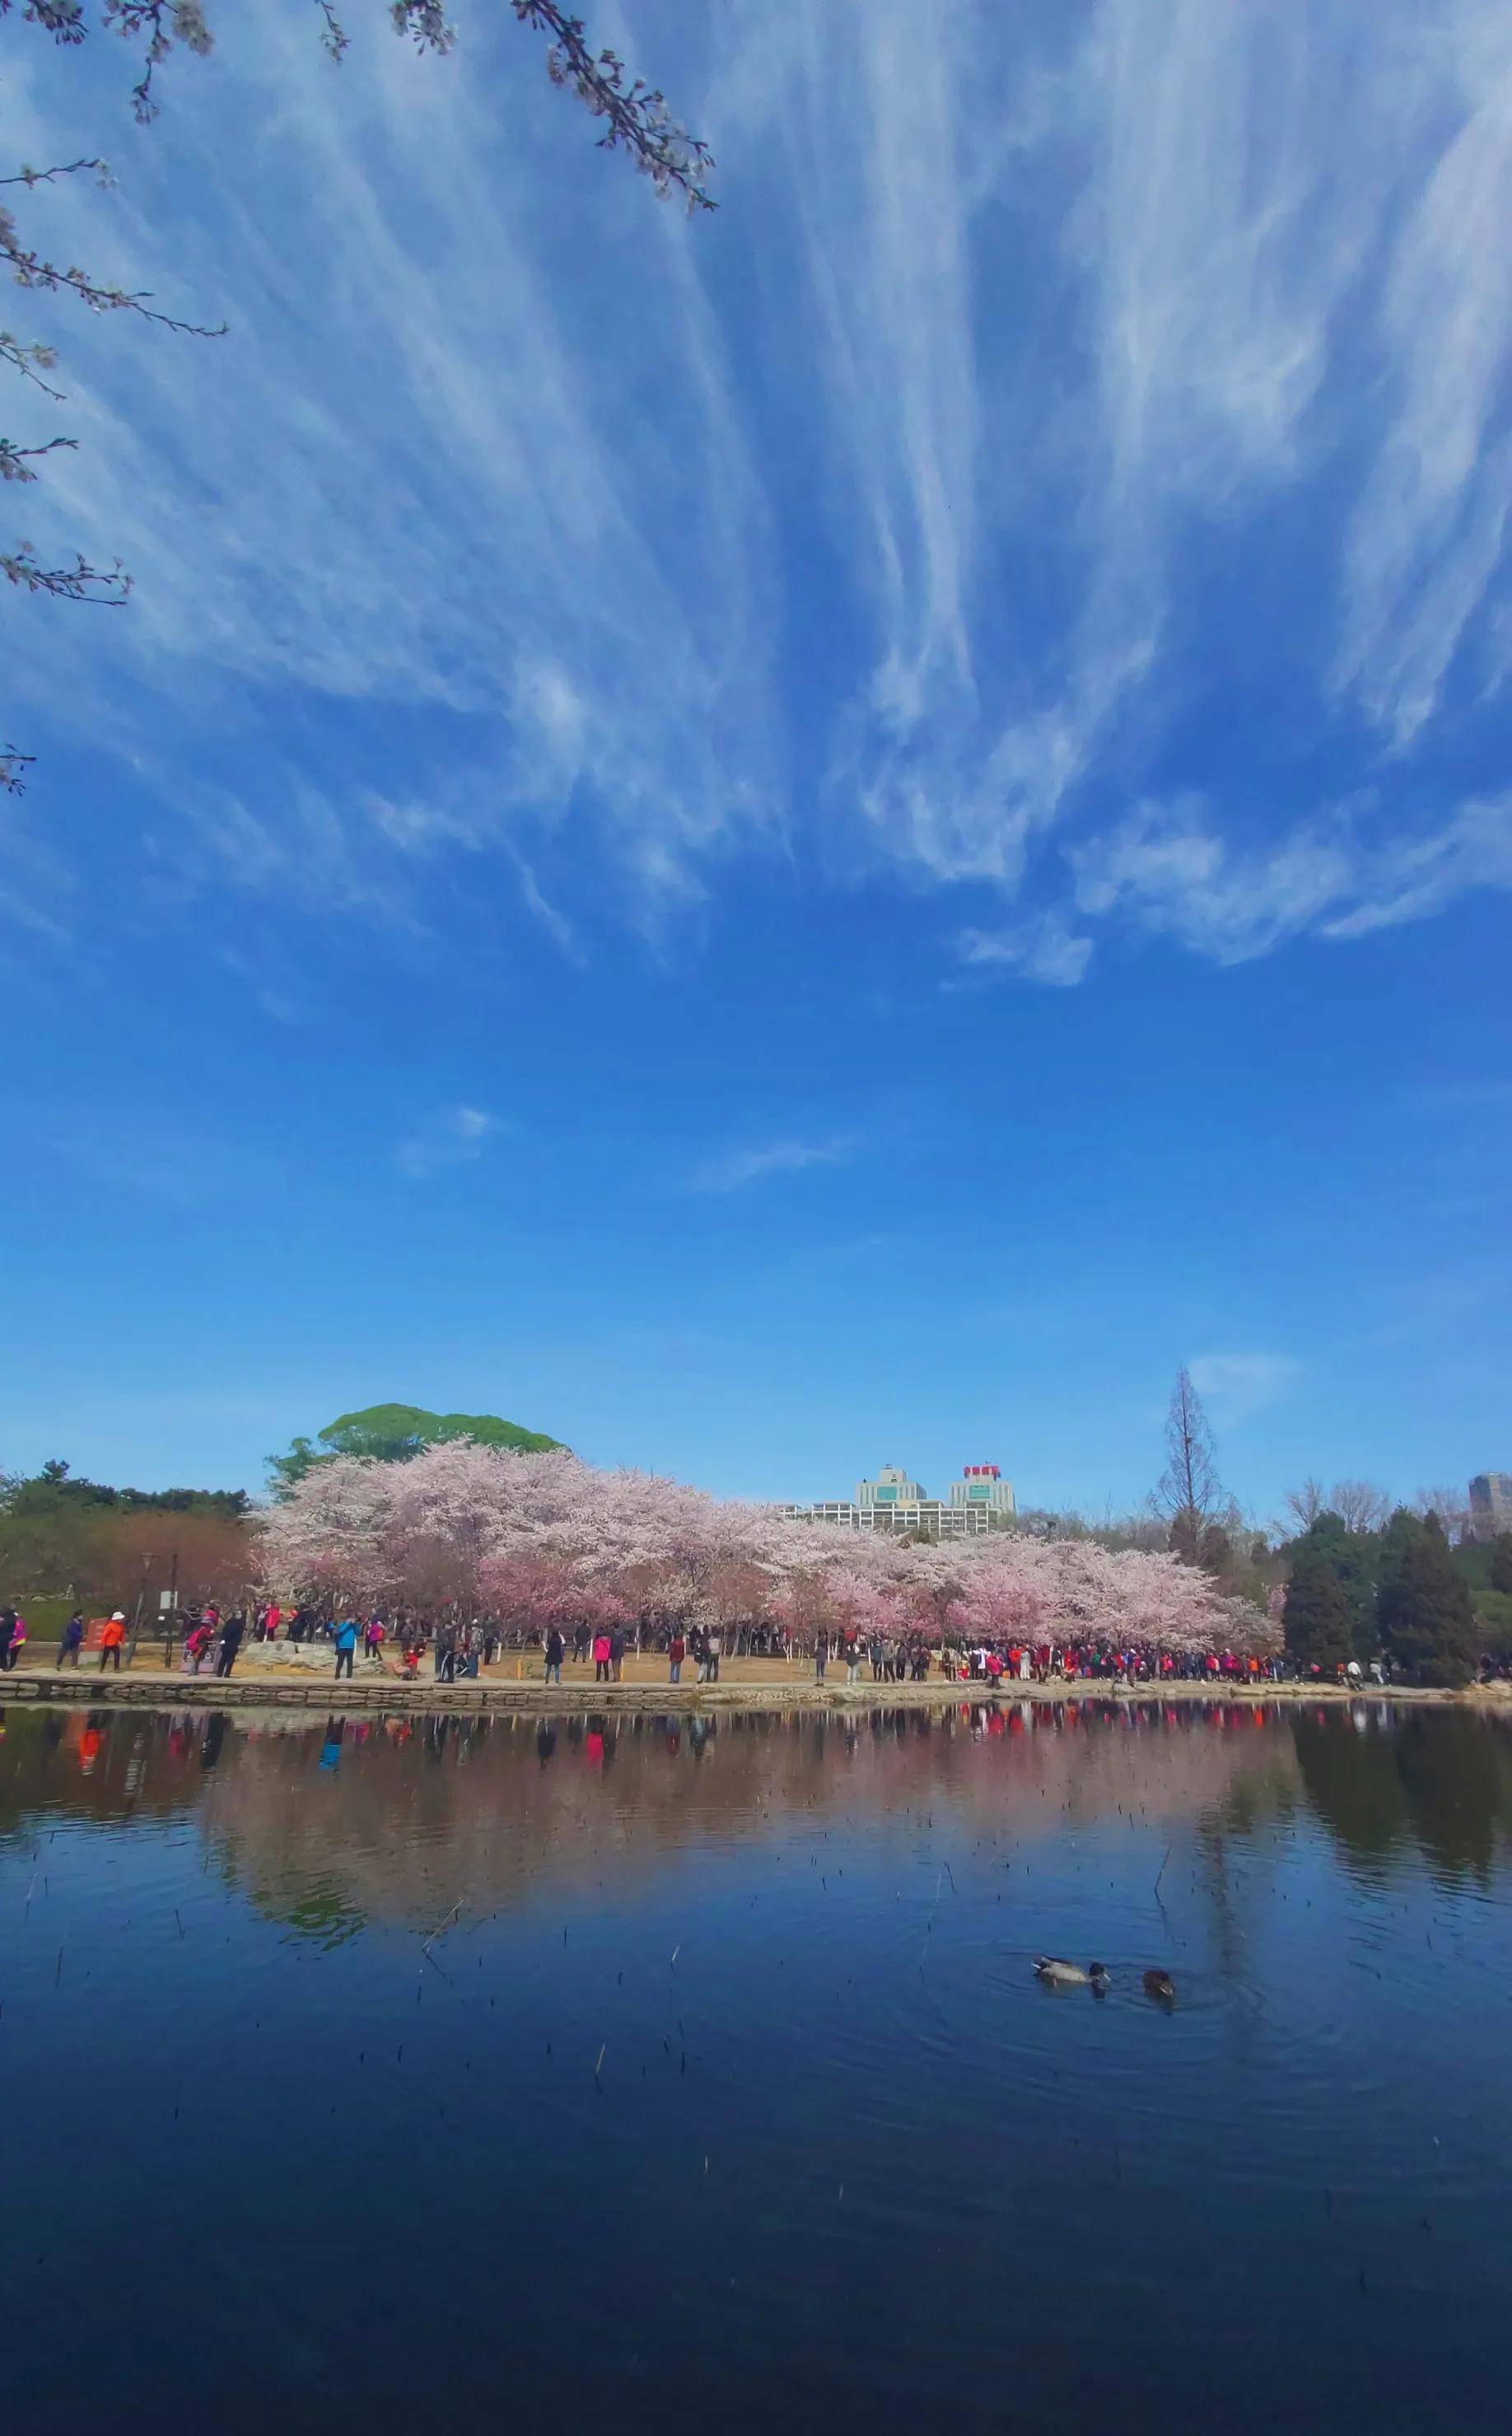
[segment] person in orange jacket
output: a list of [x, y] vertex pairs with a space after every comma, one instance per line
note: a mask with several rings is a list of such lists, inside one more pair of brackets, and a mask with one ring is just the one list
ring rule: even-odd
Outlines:
[[120, 1670], [121, 1650], [127, 1637], [127, 1628], [124, 1613], [118, 1610], [102, 1627], [100, 1640], [100, 1670], [102, 1674], [113, 1662], [115, 1672]]

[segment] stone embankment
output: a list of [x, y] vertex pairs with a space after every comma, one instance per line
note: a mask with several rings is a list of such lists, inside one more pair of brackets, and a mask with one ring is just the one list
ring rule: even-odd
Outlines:
[[1123, 1686], [1101, 1679], [1068, 1685], [960, 1683], [935, 1676], [923, 1683], [816, 1682], [808, 1673], [728, 1674], [717, 1684], [638, 1679], [599, 1684], [581, 1670], [558, 1687], [529, 1674], [505, 1673], [509, 1661], [485, 1676], [450, 1684], [403, 1679], [386, 1666], [360, 1662], [355, 1677], [336, 1681], [329, 1671], [256, 1667], [225, 1679], [143, 1667], [103, 1674], [88, 1663], [81, 1669], [33, 1668], [0, 1679], [0, 1706], [26, 1701], [108, 1706], [319, 1710], [327, 1713], [529, 1711], [534, 1713], [844, 1710], [953, 1706], [959, 1704], [1111, 1700], [1123, 1704], [1198, 1700], [1441, 1702], [1512, 1710], [1512, 1686], [1499, 1684], [1458, 1693], [1370, 1687], [1362, 1693], [1294, 1683], [1214, 1688], [1197, 1682]]

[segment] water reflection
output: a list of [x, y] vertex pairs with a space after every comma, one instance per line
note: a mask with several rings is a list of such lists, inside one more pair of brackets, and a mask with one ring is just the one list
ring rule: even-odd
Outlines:
[[[285, 1716], [11, 1710], [0, 1744], [0, 2086], [9, 2091], [0, 2285], [10, 2295], [6, 2394], [18, 2427], [89, 2427], [108, 2358], [112, 2426], [157, 2429], [191, 2362], [198, 2414], [221, 2431], [318, 2426], [330, 2436], [559, 2429], [565, 2415], [642, 2436], [758, 2436], [795, 2419], [831, 2431], [1158, 2430], [1490, 2427], [1505, 2419], [1502, 2299], [1512, 2267], [1501, 2160], [1511, 2128], [1503, 2028], [1512, 1992], [1512, 1722], [1457, 1712], [1091, 1702], [822, 1714]], [[1036, 1984], [1038, 1953], [1107, 1961], [1107, 1997]], [[47, 2300], [86, 2275], [91, 2342], [61, 2341]], [[1173, 2002], [1144, 1994], [1150, 1969], [1170, 1971]]]
[[[429, 1896], [436, 1849], [448, 1847], [470, 1892], [507, 1899], [547, 1883], [633, 1879], [678, 1850], [763, 1836], [781, 1819], [862, 1815], [892, 1824], [946, 1816], [963, 1832], [1031, 1840], [1112, 1817], [1172, 1830], [1190, 1820], [1206, 1842], [1306, 1816], [1324, 1827], [1353, 1868], [1380, 1874], [1418, 1854], [1437, 1872], [1488, 1877], [1512, 1837], [1512, 1723], [1467, 1711], [1187, 1702], [1138, 1707], [1093, 1700], [821, 1713], [489, 1714], [327, 1718], [323, 1731], [298, 1718], [20, 1709], [2, 1714], [0, 1835], [23, 1833], [39, 1811], [104, 1820], [201, 1810], [200, 1824], [238, 1879], [291, 1921], [303, 1908], [289, 1894], [318, 1853], [321, 1882], [342, 1875], [362, 1913], [402, 1916]], [[215, 1804], [203, 1810], [205, 1780], [215, 1777]]]
[[1485, 1883], [1512, 1836], [1512, 1732], [1499, 1720], [1462, 1711], [1391, 1710], [1387, 1704], [1359, 1704], [1347, 1713], [1321, 1712], [1296, 1719], [1295, 1745], [1298, 1766], [1312, 1809], [1329, 1825], [1353, 1864], [1383, 1870], [1408, 1848], [1416, 1849], [1437, 1872], [1450, 1876], [1470, 1870]]

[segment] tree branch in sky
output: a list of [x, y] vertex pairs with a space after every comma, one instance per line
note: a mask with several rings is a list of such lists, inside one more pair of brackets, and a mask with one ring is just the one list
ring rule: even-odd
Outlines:
[[[625, 151], [661, 196], [681, 195], [690, 212], [715, 208], [707, 187], [714, 163], [708, 148], [673, 118], [662, 91], [629, 74], [616, 52], [590, 44], [582, 21], [548, 0], [509, 0], [519, 24], [548, 38], [547, 70], [553, 83], [573, 93], [604, 126], [600, 147]], [[143, 73], [131, 91], [135, 115], [144, 125], [158, 114], [155, 72], [178, 46], [203, 58], [214, 44], [202, 0], [98, 0], [98, 23], [142, 49]], [[23, 241], [10, 207], [0, 201], [0, 265], [23, 289], [70, 294], [95, 312], [129, 311], [175, 334], [209, 339], [226, 335], [225, 322], [211, 328], [161, 311], [149, 295], [96, 280], [78, 265], [59, 266]], [[78, 602], [122, 604], [131, 588], [129, 575], [92, 567], [79, 554], [72, 566], [47, 566], [24, 541], [0, 558], [0, 572], [23, 590]], [[457, 39], [440, 0], [391, 0], [390, 21], [422, 51], [446, 55]], [[49, 34], [61, 48], [78, 47], [90, 32], [86, 0], [25, 0], [20, 20]], [[43, 376], [57, 366], [55, 350], [0, 329], [0, 360], [56, 403], [65, 394]], [[0, 437], [0, 479], [26, 483], [38, 478], [32, 461], [78, 444], [61, 435], [29, 444]], [[94, 156], [38, 169], [24, 165], [0, 185], [28, 189], [89, 171], [106, 187], [113, 183], [107, 163]], [[338, 64], [350, 44], [335, 0], [315, 0], [322, 18], [321, 44]], [[32, 756], [0, 744], [0, 788], [21, 792]], [[0, 0], [0, 19], [16, 14], [16, 0]]]

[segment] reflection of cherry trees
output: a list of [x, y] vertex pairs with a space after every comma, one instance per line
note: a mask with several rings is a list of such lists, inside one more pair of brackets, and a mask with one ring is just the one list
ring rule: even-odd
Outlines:
[[528, 1626], [624, 1619], [784, 1623], [805, 1645], [821, 1630], [960, 1640], [1085, 1642], [1186, 1649], [1270, 1647], [1277, 1637], [1273, 1620], [1219, 1595], [1206, 1576], [1168, 1556], [999, 1534], [941, 1547], [789, 1520], [773, 1508], [717, 1499], [684, 1484], [634, 1470], [597, 1470], [565, 1451], [523, 1455], [465, 1441], [445, 1441], [399, 1465], [345, 1457], [316, 1467], [260, 1523], [267, 1580], [281, 1592], [364, 1602], [398, 1600], [427, 1610], [457, 1603]]
[[[904, 1847], [936, 1836], [961, 1874], [978, 1839], [1026, 1843], [1104, 1819], [1139, 1820], [1160, 1848], [1184, 1821], [1204, 1829], [1198, 1849], [1218, 1862], [1225, 1838], [1248, 1838], [1269, 1819], [1312, 1818], [1373, 1872], [1411, 1869], [1420, 1854], [1440, 1876], [1494, 1870], [1512, 1859], [1512, 1725], [1467, 1713], [1415, 1711], [1385, 1723], [1382, 1712], [1194, 1701], [1114, 1704], [1099, 1698], [786, 1715], [770, 1709], [720, 1714], [696, 1750], [689, 1719], [640, 1713], [601, 1718], [595, 1747], [584, 1716], [347, 1719], [339, 1778], [320, 1767], [321, 1729], [283, 1712], [276, 1720], [12, 1709], [0, 1757], [0, 1850], [30, 1854], [41, 1825], [79, 1818], [149, 1831], [175, 1813], [198, 1818], [237, 1883], [264, 1908], [316, 1934], [366, 1914], [431, 1927], [460, 1894], [475, 1915], [553, 1888], [601, 1890], [654, 1879], [678, 1853], [787, 1838], [811, 1845], [838, 1826], [883, 1828]], [[207, 1732], [227, 1728], [207, 1780]]]
[[1240, 1802], [1260, 1818], [1295, 1803], [1296, 1766], [1290, 1722], [1256, 1706], [1226, 1726], [1186, 1702], [1166, 1721], [1154, 1707], [1109, 1716], [1102, 1703], [1065, 1704], [785, 1718], [773, 1713], [723, 1715], [698, 1750], [687, 1720], [650, 1715], [555, 1718], [548, 1723], [524, 1715], [374, 1725], [360, 1744], [348, 1724], [336, 1803], [308, 1732], [234, 1733], [206, 1831], [220, 1841], [235, 1880], [279, 1918], [297, 1916], [319, 1889], [339, 1894], [344, 1909], [430, 1927], [459, 1896], [472, 1916], [552, 1892], [590, 1891], [594, 1902], [655, 1882], [683, 1854], [793, 1842], [808, 1852], [827, 1835], [891, 1836], [903, 1850], [952, 1852], [962, 1883], [979, 1836], [1006, 1851], [1105, 1820], [1140, 1818], [1153, 1837], [1152, 1877], [1161, 1845], [1183, 1822], [1227, 1816]]

